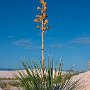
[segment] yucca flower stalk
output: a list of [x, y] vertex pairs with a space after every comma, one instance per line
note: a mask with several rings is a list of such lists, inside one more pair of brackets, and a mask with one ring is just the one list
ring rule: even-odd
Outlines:
[[40, 24], [36, 27], [41, 30], [42, 42], [42, 60], [41, 58], [42, 66], [42, 76], [44, 76], [44, 69], [45, 71], [44, 62], [44, 57], [45, 59], [44, 54], [44, 32], [48, 30], [49, 28], [50, 30], [50, 26], [48, 26], [47, 13], [46, 14], [47, 8], [47, 2], [44, 1], [46, 0], [40, 0], [41, 7], [37, 7], [37, 10], [41, 12], [40, 13], [39, 15], [36, 15], [36, 19], [34, 19], [34, 23], [35, 22]]

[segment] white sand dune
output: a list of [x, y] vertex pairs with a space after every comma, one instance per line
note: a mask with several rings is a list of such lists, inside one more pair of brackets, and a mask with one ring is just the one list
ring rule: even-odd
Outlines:
[[79, 74], [79, 75], [76, 76], [80, 78], [81, 78], [81, 84], [80, 84], [83, 88], [80, 90], [90, 90], [90, 71], [87, 71], [87, 72]]
[[[90, 71], [87, 71], [87, 72], [79, 74], [80, 75], [75, 76], [75, 78], [81, 78], [81, 80], [79, 80], [83, 83], [79, 84], [82, 86], [80, 87], [85, 87], [80, 90], [89, 90], [90, 90]], [[14, 73], [17, 73], [17, 71], [0, 71], [0, 78], [15, 78]], [[81, 89], [77, 89], [79, 90]]]
[[16, 71], [0, 71], [0, 78], [15, 78], [14, 72], [15, 74], [16, 72]]
[[[13, 71], [0, 71], [0, 78], [7, 78], [5, 79], [12, 78], [16, 78], [15, 75], [15, 74], [19, 75], [17, 70]], [[22, 70], [20, 70], [18, 71], [22, 72]], [[24, 71], [23, 69], [24, 73], [26, 73], [25, 70]]]
[[71, 85], [73, 81], [74, 82], [78, 80], [80, 81], [77, 83], [77, 87], [73, 90], [90, 90], [90, 71], [88, 71], [83, 73], [82, 73], [78, 75], [72, 77], [71, 80]]

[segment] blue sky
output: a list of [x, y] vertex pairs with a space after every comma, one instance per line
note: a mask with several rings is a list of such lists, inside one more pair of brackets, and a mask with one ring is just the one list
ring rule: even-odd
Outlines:
[[[87, 63], [89, 62], [90, 58], [90, 4], [89, 6], [90, 2], [89, 0], [46, 0], [48, 4], [47, 5], [48, 9], [47, 12], [48, 16], [49, 24], [51, 27], [51, 29], [47, 32], [45, 32], [45, 62], [47, 65], [47, 59], [48, 55], [53, 56], [55, 65], [59, 62], [60, 58], [60, 56], [63, 60], [65, 69], [69, 69], [74, 63], [74, 68], [77, 70], [87, 70]], [[41, 4], [39, 4], [39, 0], [0, 0], [0, 68], [15, 68], [21, 66], [21, 59], [29, 59], [32, 61], [33, 58], [39, 62], [41, 58], [41, 31], [36, 29], [36, 25], [38, 25], [33, 21], [35, 17], [39, 12], [35, 9]]]

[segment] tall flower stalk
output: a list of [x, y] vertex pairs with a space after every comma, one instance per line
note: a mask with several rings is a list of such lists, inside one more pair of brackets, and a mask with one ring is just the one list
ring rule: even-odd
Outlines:
[[42, 37], [42, 62], [41, 60], [42, 64], [42, 76], [44, 76], [44, 68], [45, 70], [44, 65], [44, 32], [50, 28], [51, 27], [46, 24], [48, 24], [48, 20], [46, 19], [47, 17], [47, 12], [46, 14], [47, 6], [46, 7], [47, 4], [48, 3], [43, 0], [40, 0], [40, 5], [41, 3], [42, 7], [37, 7], [37, 10], [41, 12], [40, 13], [39, 15], [36, 15], [36, 19], [34, 20], [37, 24], [38, 23], [40, 24], [36, 27], [42, 31], [42, 35], [41, 33]]

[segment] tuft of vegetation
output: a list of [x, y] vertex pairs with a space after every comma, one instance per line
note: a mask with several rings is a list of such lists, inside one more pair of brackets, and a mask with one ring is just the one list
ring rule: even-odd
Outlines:
[[41, 76], [41, 72], [39, 66], [34, 62], [33, 61], [33, 65], [26, 62], [22, 62], [22, 63], [24, 67], [25, 71], [24, 70], [18, 71], [19, 77], [17, 74], [16, 76], [21, 82], [21, 86], [26, 90], [45, 90], [45, 87], [46, 77], [42, 78]]
[[[16, 75], [16, 79], [17, 77], [21, 82], [21, 87], [26, 90], [82, 90], [77, 88], [81, 88], [79, 87], [82, 82], [80, 82], [81, 78], [74, 78], [73, 80], [72, 76], [77, 75], [73, 72], [71, 72], [71, 70], [63, 74], [62, 69], [62, 62], [60, 62], [59, 67], [59, 71], [57, 68], [58, 75], [55, 73], [53, 73], [54, 69], [53, 68], [53, 60], [50, 61], [49, 59], [48, 62], [49, 60], [48, 64], [48, 68], [46, 70], [45, 68], [45, 73], [43, 78], [42, 76], [42, 72], [41, 68], [37, 63], [33, 62], [32, 63], [28, 62], [22, 62], [23, 68], [24, 66], [24, 70], [20, 70], [18, 71], [18, 75]], [[55, 77], [52, 75], [56, 74]]]

